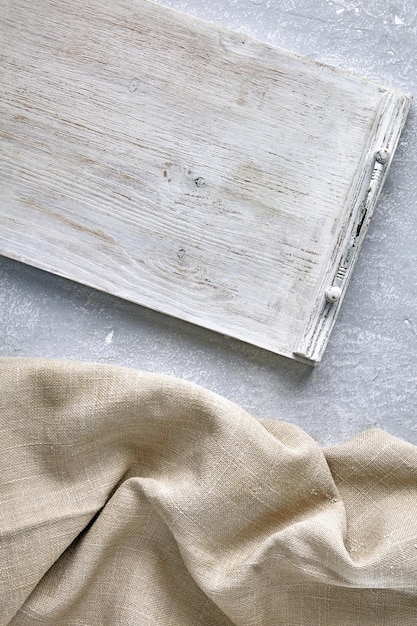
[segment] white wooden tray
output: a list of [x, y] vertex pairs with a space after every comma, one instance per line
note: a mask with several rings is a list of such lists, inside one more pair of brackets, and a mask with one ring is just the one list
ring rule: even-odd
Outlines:
[[0, 18], [1, 72], [1, 156], [0, 253], [146, 306], [238, 338], [286, 356], [314, 362], [320, 361], [410, 105], [410, 97], [368, 81], [143, 0], [3, 0]]

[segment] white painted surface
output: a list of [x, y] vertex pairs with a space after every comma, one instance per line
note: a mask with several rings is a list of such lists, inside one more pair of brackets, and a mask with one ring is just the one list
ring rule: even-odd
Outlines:
[[[417, 431], [415, 406], [417, 382], [417, 282], [413, 279], [416, 263], [417, 219], [417, 121], [413, 108], [408, 120], [323, 361], [317, 369], [309, 367], [146, 309], [7, 259], [0, 262], [0, 350], [2, 354], [16, 356], [51, 356], [103, 362], [170, 373], [197, 382], [239, 403], [257, 416], [285, 419], [303, 427], [323, 445], [340, 442], [363, 428], [377, 426], [417, 444]], [[251, 35], [260, 39], [368, 76], [406, 92], [415, 94], [417, 89], [416, 11], [413, 0], [394, 5], [375, 0], [341, 1], [313, 3], [309, 0], [273, 2], [269, 0], [164, 0], [167, 4]], [[113, 344], [107, 345], [103, 339], [114, 329]], [[395, 13], [406, 23], [402, 26], [393, 24]]]
[[[75, 0], [69, 5], [62, 0], [18, 0], [7, 4], [3, 23], [2, 112], [4, 143], [0, 171], [4, 192], [0, 207], [0, 251], [13, 258], [287, 356], [295, 354], [319, 361], [340, 304], [323, 309], [326, 285], [346, 255], [360, 209], [366, 201], [367, 225], [383, 180], [375, 178], [374, 194], [367, 193], [374, 167], [374, 151], [384, 148], [393, 155], [408, 108], [407, 98], [367, 81], [145, 1]], [[350, 271], [340, 286], [344, 292]], [[359, 246], [351, 246], [355, 258]]]

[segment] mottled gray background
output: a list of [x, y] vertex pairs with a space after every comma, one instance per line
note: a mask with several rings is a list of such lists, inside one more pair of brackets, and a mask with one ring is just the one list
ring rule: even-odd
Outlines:
[[[3, 356], [32, 356], [55, 357], [124, 365], [136, 368], [168, 373], [196, 382], [239, 403], [256, 416], [284, 419], [300, 425], [323, 445], [339, 442], [365, 428], [378, 426], [417, 445], [415, 401], [417, 382], [417, 288], [416, 284], [417, 250], [417, 135], [415, 111], [413, 107], [397, 153], [323, 362], [314, 369], [151, 311], [7, 259], [0, 259], [0, 351]], [[249, 34], [257, 38], [375, 79], [415, 95], [417, 88], [417, 3], [410, 0], [333, 0], [163, 0], [164, 4]]]

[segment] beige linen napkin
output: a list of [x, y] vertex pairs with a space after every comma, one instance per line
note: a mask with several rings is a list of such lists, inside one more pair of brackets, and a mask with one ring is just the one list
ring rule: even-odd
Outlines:
[[282, 421], [258, 421], [235, 405], [192, 384], [164, 376], [101, 365], [22, 359], [0, 359], [0, 624], [18, 626], [138, 626], [142, 625], [203, 626], [237, 625], [248, 626], [409, 626], [417, 623], [417, 448], [376, 429], [365, 432], [344, 444], [323, 450], [299, 428]]

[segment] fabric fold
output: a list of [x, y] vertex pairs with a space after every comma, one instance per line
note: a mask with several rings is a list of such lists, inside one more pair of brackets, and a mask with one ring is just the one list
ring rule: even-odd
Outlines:
[[417, 625], [417, 448], [379, 430], [366, 431], [343, 444], [322, 449], [303, 430], [284, 421], [254, 419], [238, 406], [195, 385], [166, 376], [104, 365], [34, 359], [0, 359], [0, 626], [49, 626], [226, 625], [259, 626]]

